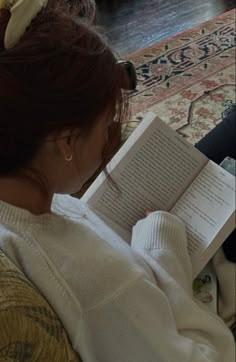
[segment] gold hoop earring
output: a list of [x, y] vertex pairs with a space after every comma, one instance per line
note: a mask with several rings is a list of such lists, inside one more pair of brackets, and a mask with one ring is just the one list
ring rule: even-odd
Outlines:
[[65, 156], [65, 160], [68, 162], [71, 162], [73, 158], [73, 157], [72, 153], [70, 157]]

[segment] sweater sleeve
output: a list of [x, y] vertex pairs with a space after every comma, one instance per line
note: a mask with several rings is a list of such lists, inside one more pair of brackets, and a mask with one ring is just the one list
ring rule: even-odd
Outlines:
[[221, 361], [230, 362], [235, 360], [235, 348], [233, 338], [229, 330], [222, 320], [216, 315], [207, 311], [201, 303], [194, 299], [192, 291], [192, 272], [191, 263], [187, 248], [187, 239], [184, 224], [177, 218], [165, 212], [156, 212], [151, 214], [146, 218], [139, 221], [133, 229], [132, 242], [132, 248], [142, 255], [151, 268], [155, 276], [158, 287], [162, 290], [166, 298], [166, 302], [170, 307], [168, 318], [169, 320], [169, 327], [175, 335], [175, 338], [168, 336], [168, 327], [164, 323], [162, 331], [163, 335], [167, 332], [166, 339], [170, 345], [175, 344], [174, 340], [178, 341], [179, 345], [187, 345], [191, 352], [188, 356], [185, 348], [181, 349], [183, 355], [174, 361]]

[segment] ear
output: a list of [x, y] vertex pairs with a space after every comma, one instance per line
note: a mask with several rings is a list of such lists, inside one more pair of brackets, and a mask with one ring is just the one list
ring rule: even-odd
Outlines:
[[73, 156], [74, 149], [74, 145], [76, 140], [75, 134], [76, 133], [71, 130], [67, 130], [60, 132], [57, 136], [55, 140], [60, 156], [64, 159], [69, 158], [72, 156]]

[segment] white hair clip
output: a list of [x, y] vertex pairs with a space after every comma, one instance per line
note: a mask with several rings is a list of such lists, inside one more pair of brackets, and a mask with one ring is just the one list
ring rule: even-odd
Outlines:
[[49, 0], [0, 0], [0, 9], [8, 9], [11, 14], [10, 20], [9, 20], [5, 34], [4, 43], [5, 49], [9, 49], [15, 46], [25, 32], [27, 28], [31, 23], [36, 16], [43, 8], [47, 6]]

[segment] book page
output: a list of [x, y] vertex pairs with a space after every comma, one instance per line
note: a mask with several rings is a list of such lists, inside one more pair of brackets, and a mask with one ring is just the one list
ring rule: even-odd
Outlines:
[[153, 210], [169, 210], [207, 162], [207, 158], [157, 117], [152, 114], [148, 114], [116, 155], [108, 166], [108, 170], [113, 179], [119, 187], [119, 191], [113, 186], [107, 182], [104, 175], [100, 175], [96, 181], [85, 194], [82, 199], [106, 218], [113, 220], [122, 229], [130, 234], [133, 226], [138, 220], [144, 217], [146, 209]]
[[223, 242], [235, 228], [235, 177], [210, 160], [189, 187], [177, 202], [171, 210], [171, 213], [177, 216], [185, 222], [188, 240], [188, 249], [192, 260], [194, 273], [195, 276], [211, 258]]

